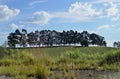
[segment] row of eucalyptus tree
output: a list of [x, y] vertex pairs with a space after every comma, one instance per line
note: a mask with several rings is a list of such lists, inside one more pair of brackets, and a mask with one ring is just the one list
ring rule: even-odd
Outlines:
[[38, 30], [34, 32], [27, 33], [27, 30], [26, 29], [22, 29], [21, 33], [18, 29], [13, 33], [10, 33], [8, 37], [8, 44], [9, 46], [14, 48], [18, 46], [21, 47], [35, 47], [50, 46], [60, 46], [73, 45], [77, 45], [86, 46], [93, 45], [106, 46], [106, 42], [104, 38], [104, 37], [101, 36], [94, 33], [91, 34], [86, 31], [84, 31], [80, 33], [81, 32], [71, 30], [69, 31], [58, 32], [54, 30], [44, 30], [38, 31]]

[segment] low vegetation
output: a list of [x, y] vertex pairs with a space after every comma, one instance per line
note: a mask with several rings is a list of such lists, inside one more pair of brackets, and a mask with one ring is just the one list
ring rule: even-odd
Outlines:
[[[45, 48], [40, 48], [22, 49], [7, 49], [0, 47], [0, 51], [1, 55], [0, 60], [0, 75], [4, 75], [12, 77], [16, 79], [43, 79], [52, 78], [52, 77], [54, 74], [51, 72], [55, 70], [62, 71], [63, 71], [63, 74], [70, 77], [71, 75], [71, 78], [75, 76], [75, 74], [72, 74], [73, 72], [69, 74], [66, 73], [71, 71], [68, 70], [98, 70], [96, 71], [105, 70], [120, 70], [120, 68], [117, 66], [120, 65], [120, 49], [111, 48], [101, 47], [85, 47], [81, 48], [77, 47], [63, 47]], [[55, 74], [58, 75], [60, 78], [62, 75], [60, 72], [59, 74]]]

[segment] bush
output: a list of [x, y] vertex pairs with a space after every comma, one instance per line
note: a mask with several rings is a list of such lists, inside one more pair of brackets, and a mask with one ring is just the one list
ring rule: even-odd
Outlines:
[[0, 47], [0, 58], [4, 58], [5, 56], [10, 54], [10, 50], [6, 49], [7, 48]]
[[50, 75], [50, 71], [47, 66], [41, 65], [42, 64], [37, 64], [35, 70], [35, 75], [37, 79], [48, 79], [46, 78]]
[[106, 55], [103, 60], [102, 63], [112, 64], [116, 62], [120, 62], [120, 50], [115, 50], [117, 51], [111, 51], [110, 53], [106, 54]]

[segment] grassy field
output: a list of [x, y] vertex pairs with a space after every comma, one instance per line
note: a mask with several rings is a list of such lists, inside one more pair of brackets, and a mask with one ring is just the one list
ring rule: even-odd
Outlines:
[[108, 70], [113, 71], [118, 71], [120, 70], [119, 65], [120, 67], [120, 49], [107, 47], [54, 47], [40, 48], [36, 48], [18, 49], [7, 49], [0, 47], [0, 52], [1, 56], [0, 61], [0, 75], [4, 75], [8, 76], [13, 77], [16, 79], [48, 79], [48, 78], [52, 79], [56, 79], [55, 74], [52, 72], [57, 71], [63, 71], [61, 72], [65, 75], [62, 76], [61, 76], [62, 74], [61, 73], [57, 74], [57, 77], [62, 77], [58, 79], [63, 79], [65, 78], [63, 77], [67, 75], [69, 79], [70, 79], [70, 75], [72, 79], [75, 79], [73, 78], [75, 74], [73, 72], [69, 74], [66, 74], [72, 70], [89, 70], [104, 71]]
[[41, 48], [35, 48], [21, 49], [16, 49], [14, 50], [19, 50], [21, 52], [25, 51], [31, 53], [35, 56], [39, 56], [38, 57], [42, 55], [42, 54], [46, 54], [50, 56], [51, 57], [58, 57], [62, 54], [66, 53], [67, 51], [71, 51], [78, 50], [83, 53], [89, 54], [100, 53], [104, 53], [111, 50], [116, 50], [116, 48], [106, 47], [75, 47], [69, 46], [71, 47], [55, 47]]

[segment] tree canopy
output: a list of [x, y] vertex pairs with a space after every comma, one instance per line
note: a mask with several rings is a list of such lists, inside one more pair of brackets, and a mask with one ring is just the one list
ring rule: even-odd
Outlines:
[[8, 38], [8, 44], [9, 46], [14, 48], [18, 46], [23, 47], [34, 47], [49, 46], [59, 46], [74, 45], [79, 45], [87, 47], [87, 46], [92, 45], [106, 46], [106, 42], [104, 38], [104, 37], [94, 33], [91, 34], [86, 31], [84, 31], [80, 33], [81, 32], [71, 30], [67, 31], [58, 32], [54, 30], [43, 30], [39, 31], [37, 30], [34, 32], [27, 33], [27, 30], [26, 29], [22, 29], [21, 33], [17, 28], [16, 31], [12, 33], [11, 32], [7, 38]]

